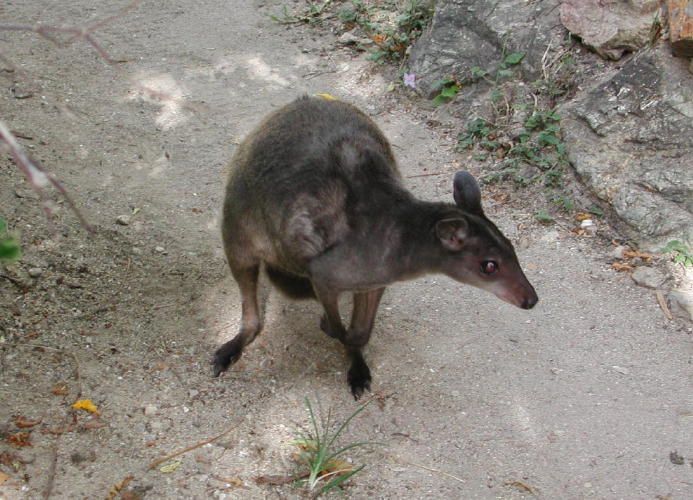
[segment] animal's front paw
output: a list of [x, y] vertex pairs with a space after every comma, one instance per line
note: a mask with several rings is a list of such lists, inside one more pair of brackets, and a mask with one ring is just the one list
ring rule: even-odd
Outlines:
[[218, 377], [221, 373], [225, 371], [234, 363], [239, 359], [242, 353], [242, 348], [238, 343], [231, 340], [223, 345], [216, 351], [212, 360], [212, 373], [214, 377]]
[[355, 400], [358, 400], [366, 390], [370, 391], [371, 376], [369, 367], [364, 363], [354, 363], [349, 370], [347, 379]]

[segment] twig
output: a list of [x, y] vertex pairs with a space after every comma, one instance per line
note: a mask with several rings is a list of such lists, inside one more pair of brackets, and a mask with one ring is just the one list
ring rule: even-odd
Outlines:
[[221, 438], [236, 428], [240, 420], [226, 430], [220, 434], [212, 438], [207, 440], [190, 446], [160, 459], [156, 460], [152, 462], [147, 466], [145, 470], [150, 470], [167, 461], [193, 450], [205, 445], [213, 442]]
[[661, 289], [657, 289], [656, 294], [657, 300], [660, 307], [668, 320], [673, 320], [672, 314], [668, 306], [663, 293]]
[[457, 481], [461, 483], [465, 483], [466, 481], [451, 474], [437, 469], [433, 468], [417, 463], [409, 461], [388, 452], [380, 450], [376, 450], [377, 452], [389, 457], [401, 463], [408, 465], [414, 466], [425, 470], [443, 475]]
[[[85, 218], [81, 212], [77, 207], [69, 194], [52, 173], [40, 165], [39, 162], [30, 157], [18, 142], [5, 123], [0, 120], [0, 137], [7, 146], [8, 152], [11, 157], [17, 166], [24, 174], [31, 186], [40, 196], [45, 197], [44, 192], [44, 188], [52, 185], [62, 196], [76, 215], [82, 224], [88, 231], [93, 232], [93, 227]], [[44, 202], [44, 210], [48, 210]]]
[[407, 176], [404, 177], [408, 179], [411, 178], [426, 177], [431, 176], [444, 175], [444, 174], [448, 175], [451, 173], [447, 171], [445, 172], [437, 172], [431, 173], [419, 174]]
[[55, 436], [53, 445], [51, 449], [51, 458], [47, 475], [47, 480], [45, 488], [44, 487], [43, 498], [44, 500], [48, 500], [51, 496], [55, 479], [57, 464], [58, 446], [58, 442], [60, 438], [60, 434], [55, 435]]

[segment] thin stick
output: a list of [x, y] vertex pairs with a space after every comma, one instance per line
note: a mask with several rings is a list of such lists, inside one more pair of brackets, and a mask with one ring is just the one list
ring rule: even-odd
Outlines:
[[152, 462], [147, 466], [145, 470], [150, 470], [167, 461], [193, 450], [205, 445], [213, 442], [219, 439], [227, 434], [236, 428], [240, 420], [220, 434], [212, 438], [207, 440], [190, 446], [184, 449], [180, 450], [160, 459], [156, 460]]
[[58, 446], [58, 442], [60, 438], [59, 434], [55, 436], [53, 445], [51, 449], [51, 460], [49, 466], [47, 474], [47, 482], [43, 494], [43, 499], [48, 500], [51, 496], [55, 479], [57, 464]]
[[451, 173], [446, 171], [447, 172], [437, 172], [431, 173], [419, 174], [407, 176], [404, 177], [408, 179], [413, 178], [424, 177], [442, 175], [446, 174], [448, 175]]
[[658, 289], [656, 291], [656, 295], [658, 303], [668, 320], [673, 320], [672, 314], [668, 306], [664, 296], [662, 290]]
[[414, 466], [425, 470], [443, 475], [461, 483], [465, 483], [466, 481], [451, 474], [440, 470], [436, 469], [420, 464], [406, 460], [393, 454], [380, 450], [376, 450], [377, 452], [389, 457], [401, 463], [408, 465]]

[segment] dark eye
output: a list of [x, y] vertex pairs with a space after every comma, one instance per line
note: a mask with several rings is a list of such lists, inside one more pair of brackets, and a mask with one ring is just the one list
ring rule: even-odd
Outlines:
[[498, 269], [498, 265], [496, 262], [492, 261], [485, 261], [481, 263], [481, 272], [484, 274], [490, 275], [495, 273]]

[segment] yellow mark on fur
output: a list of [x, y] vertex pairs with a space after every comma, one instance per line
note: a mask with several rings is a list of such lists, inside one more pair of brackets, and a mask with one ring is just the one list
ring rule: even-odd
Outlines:
[[320, 94], [315, 94], [316, 97], [320, 97], [329, 100], [337, 100], [335, 97], [330, 94], [324, 93]]

